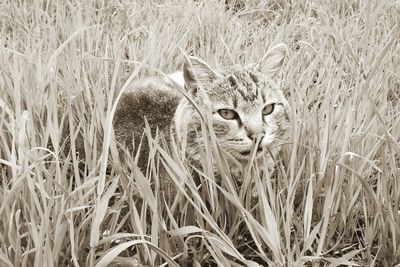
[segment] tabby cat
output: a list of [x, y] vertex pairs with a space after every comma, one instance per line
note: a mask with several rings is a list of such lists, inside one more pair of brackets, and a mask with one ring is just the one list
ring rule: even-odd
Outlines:
[[[218, 142], [223, 151], [227, 152], [232, 170], [236, 172], [248, 163], [252, 159], [258, 162], [261, 169], [273, 170], [275, 165], [274, 159], [279, 151], [280, 145], [288, 136], [290, 107], [282, 91], [277, 75], [283, 63], [287, 49], [285, 44], [278, 44], [268, 51], [258, 63], [250, 66], [232, 66], [216, 70], [199, 58], [191, 57], [183, 64], [183, 78], [186, 97], [178, 90], [179, 84], [166, 78], [152, 78], [139, 81], [128, 91], [123, 94], [116, 111], [114, 122], [114, 127], [116, 140], [132, 151], [136, 150], [142, 141], [139, 167], [145, 168], [148, 159], [147, 138], [143, 138], [143, 130], [145, 126], [145, 117], [152, 130], [153, 135], [157, 128], [169, 144], [174, 137], [178, 143], [182, 140], [186, 140], [186, 156], [194, 164], [201, 166], [201, 150], [205, 145], [205, 138], [201, 129], [202, 117], [207, 114]], [[171, 78], [176, 78], [178, 74], [174, 74]]]

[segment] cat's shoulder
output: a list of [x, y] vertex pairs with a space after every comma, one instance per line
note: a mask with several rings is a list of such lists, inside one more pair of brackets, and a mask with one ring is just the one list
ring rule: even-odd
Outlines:
[[138, 125], [138, 121], [142, 121], [144, 116], [149, 120], [156, 122], [163, 120], [170, 122], [170, 121], [182, 97], [182, 95], [179, 89], [179, 85], [167, 76], [160, 76], [158, 77], [148, 77], [134, 81], [122, 94], [119, 100], [114, 118], [115, 126], [120, 127], [133, 123]]
[[135, 106], [140, 105], [149, 104], [148, 101], [153, 102], [156, 104], [171, 101], [174, 105], [182, 96], [179, 89], [183, 89], [183, 83], [178, 79], [180, 74], [182, 77], [182, 73], [174, 73], [170, 75], [149, 77], [135, 80], [127, 89], [122, 95], [119, 106], [121, 108], [126, 108], [125, 104], [130, 105], [135, 104]]

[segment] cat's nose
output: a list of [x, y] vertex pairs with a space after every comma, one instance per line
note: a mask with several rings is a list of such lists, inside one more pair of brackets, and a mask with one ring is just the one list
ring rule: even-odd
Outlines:
[[265, 129], [263, 128], [261, 118], [259, 120], [255, 120], [253, 117], [253, 120], [249, 120], [244, 126], [246, 133], [249, 139], [255, 141], [253, 142], [257, 142], [257, 139], [262, 139], [265, 134]]
[[261, 143], [263, 138], [264, 138], [265, 134], [264, 132], [260, 132], [256, 133], [252, 132], [248, 132], [247, 135], [249, 139], [253, 140], [253, 142], [257, 142], [259, 139], [259, 143]]

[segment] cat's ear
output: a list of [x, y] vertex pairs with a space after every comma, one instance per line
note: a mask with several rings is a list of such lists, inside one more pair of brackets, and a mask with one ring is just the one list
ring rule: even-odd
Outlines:
[[258, 71], [272, 78], [273, 78], [278, 74], [280, 69], [281, 69], [287, 50], [287, 45], [283, 43], [281, 43], [276, 45], [269, 50], [267, 52], [258, 63], [254, 66], [254, 70]]
[[195, 57], [190, 56], [184, 63], [183, 68], [183, 75], [186, 89], [194, 93], [196, 92], [199, 86], [205, 86], [213, 81], [219, 74], [212, 69], [207, 63], [200, 59]]

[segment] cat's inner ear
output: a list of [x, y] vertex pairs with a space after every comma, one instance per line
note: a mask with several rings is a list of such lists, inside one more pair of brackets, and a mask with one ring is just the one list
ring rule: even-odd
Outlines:
[[205, 87], [209, 84], [216, 78], [220, 75], [211, 68], [207, 63], [200, 59], [195, 57], [190, 57], [185, 62], [183, 66], [183, 75], [186, 89], [191, 92], [196, 93], [198, 88], [201, 86]]
[[276, 45], [269, 50], [267, 52], [262, 58], [253, 68], [253, 70], [258, 71], [272, 78], [274, 78], [278, 74], [280, 69], [281, 69], [285, 56], [286, 56], [287, 48], [286, 44], [282, 43]]

